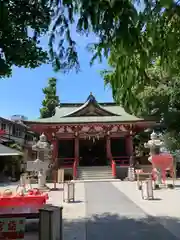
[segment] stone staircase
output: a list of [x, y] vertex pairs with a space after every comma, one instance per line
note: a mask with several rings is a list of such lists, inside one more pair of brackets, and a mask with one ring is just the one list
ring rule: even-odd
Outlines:
[[110, 166], [90, 166], [86, 167], [78, 167], [78, 179], [81, 180], [88, 180], [105, 179], [113, 179], [112, 172], [112, 170]]

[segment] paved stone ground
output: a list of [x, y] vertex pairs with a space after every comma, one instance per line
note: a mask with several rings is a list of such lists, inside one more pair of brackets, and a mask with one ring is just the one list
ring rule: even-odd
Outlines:
[[[64, 203], [63, 200], [63, 193], [62, 189], [63, 185], [61, 184], [57, 184], [57, 187], [61, 190], [57, 191], [52, 191], [48, 193], [49, 195], [49, 199], [48, 203], [52, 204], [56, 206], [63, 206], [63, 219], [64, 235], [64, 239], [62, 240], [86, 240], [86, 231], [85, 206], [85, 205], [84, 183], [77, 183], [79, 184], [75, 184], [75, 188], [76, 198], [74, 203]], [[38, 234], [36, 233], [31, 232], [25, 234], [25, 240], [38, 240]], [[51, 189], [54, 185], [48, 184], [48, 185]], [[35, 185], [32, 187], [36, 187]]]
[[180, 209], [179, 205], [180, 193], [180, 181], [178, 180], [177, 179], [175, 189], [167, 189], [163, 188], [159, 190], [154, 191], [154, 200], [152, 201], [143, 200], [141, 197], [141, 193], [137, 190], [137, 186], [136, 182], [121, 182], [117, 183], [113, 182], [112, 184], [119, 190], [122, 192], [145, 212], [149, 215], [154, 218], [179, 239], [180, 239]]
[[174, 236], [160, 224], [153, 219], [147, 216], [147, 214], [133, 202], [124, 194], [110, 183], [106, 182], [92, 182], [90, 183], [85, 183], [86, 199], [87, 199], [86, 212], [88, 218], [87, 222], [86, 231], [86, 240], [116, 240], [123, 239], [132, 240], [157, 239], [161, 238], [164, 240], [173, 240], [178, 239]]
[[[169, 232], [178, 233], [179, 226], [180, 212], [178, 205], [180, 197], [180, 189], [157, 191], [158, 197], [164, 200], [160, 201], [148, 201], [142, 200], [139, 192], [136, 187], [136, 183], [124, 182], [96, 182], [76, 183], [76, 202], [68, 204], [63, 202], [62, 190], [49, 193], [50, 198], [48, 202], [58, 206], [63, 206], [64, 232], [64, 240], [118, 240], [123, 239], [131, 240], [152, 239], [175, 240], [180, 239], [180, 234], [174, 234], [178, 237], [176, 237]], [[38, 236], [36, 232], [32, 233], [26, 233], [25, 240], [38, 240]], [[167, 223], [162, 217], [160, 220], [159, 216], [176, 216], [176, 224], [172, 221]], [[8, 186], [3, 186], [0, 190], [2, 191]], [[62, 189], [62, 185], [58, 184], [58, 188]], [[16, 185], [11, 186], [11, 188], [15, 189]], [[168, 207], [172, 204], [174, 206], [169, 209]]]

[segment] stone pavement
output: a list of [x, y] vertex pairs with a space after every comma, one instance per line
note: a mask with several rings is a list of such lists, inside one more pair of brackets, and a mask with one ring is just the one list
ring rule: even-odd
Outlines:
[[174, 236], [159, 223], [153, 219], [148, 216], [142, 209], [133, 202], [122, 192], [117, 188], [112, 185], [115, 184], [118, 186], [118, 184], [126, 185], [126, 182], [122, 183], [118, 182], [113, 183], [107, 182], [95, 182], [93, 183], [86, 183], [85, 187], [87, 203], [86, 208], [87, 223], [87, 227], [86, 240], [108, 240], [112, 239], [114, 240], [125, 239], [132, 240], [157, 239], [161, 238], [165, 240], [171, 239], [172, 240], [178, 239]]
[[180, 182], [178, 179], [176, 182], [176, 188], [174, 189], [163, 189], [154, 191], [154, 196], [155, 200], [151, 201], [141, 199], [141, 192], [137, 190], [137, 186], [136, 182], [118, 182], [120, 183], [114, 182], [112, 183], [116, 188], [122, 192], [129, 198], [138, 206], [148, 215], [152, 217], [158, 222], [171, 232], [174, 235], [179, 239], [180, 239], [180, 209], [179, 205], [180, 193]]
[[[179, 201], [180, 197], [180, 189], [178, 188], [174, 190], [161, 190], [155, 191], [155, 197], [162, 200], [149, 201], [141, 199], [140, 191], [137, 190], [136, 183], [116, 181], [117, 182], [95, 182], [77, 183], [75, 184], [76, 192], [76, 199], [75, 203], [63, 203], [62, 195], [62, 191], [53, 191], [49, 193], [50, 198], [48, 202], [58, 206], [63, 206], [64, 234], [64, 240], [112, 240], [127, 239], [140, 240], [146, 238], [150, 240], [153, 239], [163, 238], [163, 240], [173, 240], [180, 239], [179, 223], [180, 219]], [[37, 233], [26, 233], [25, 240], [38, 240]], [[62, 185], [58, 184], [58, 188], [62, 189]], [[7, 186], [0, 189], [2, 192]], [[15, 190], [16, 186], [15, 185], [11, 187]]]

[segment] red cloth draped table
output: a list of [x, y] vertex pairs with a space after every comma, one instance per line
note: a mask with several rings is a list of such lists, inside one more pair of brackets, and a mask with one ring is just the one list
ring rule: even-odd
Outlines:
[[40, 195], [33, 195], [17, 196], [1, 196], [0, 199], [0, 217], [2, 217], [4, 215], [13, 215], [11, 216], [18, 215], [23, 215], [25, 216], [29, 214], [35, 214], [39, 213], [39, 208], [41, 208], [46, 202], [48, 198], [48, 194], [42, 194]]

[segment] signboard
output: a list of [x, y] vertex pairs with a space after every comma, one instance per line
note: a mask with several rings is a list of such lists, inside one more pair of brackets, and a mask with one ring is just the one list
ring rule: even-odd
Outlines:
[[44, 170], [42, 171], [47, 171], [49, 166], [49, 162], [44, 162], [40, 160], [37, 161], [37, 160], [33, 161], [27, 161], [27, 171], [39, 171]]
[[8, 218], [0, 218], [0, 240], [20, 240], [24, 239], [25, 225], [25, 218], [15, 218], [12, 217]]

